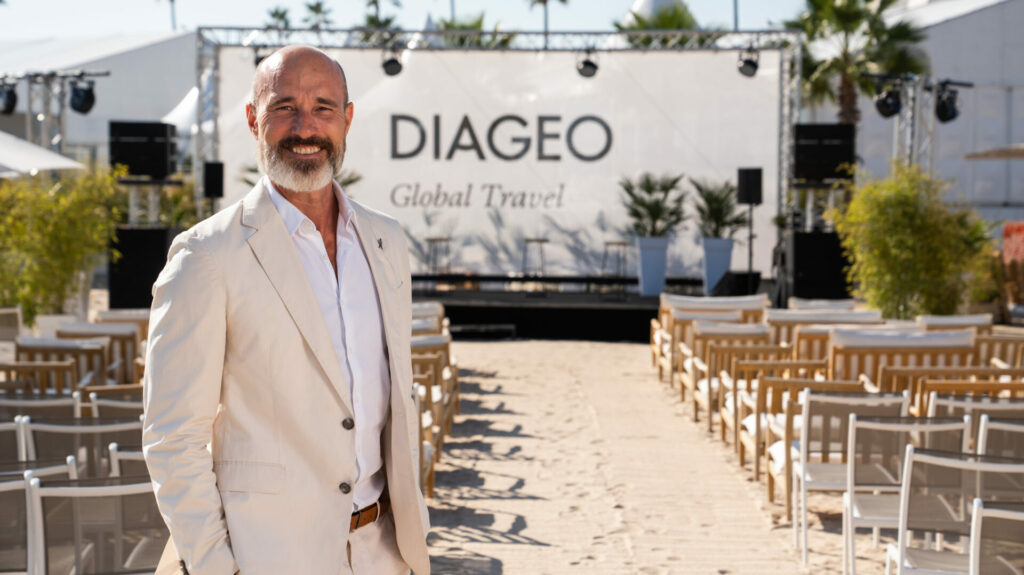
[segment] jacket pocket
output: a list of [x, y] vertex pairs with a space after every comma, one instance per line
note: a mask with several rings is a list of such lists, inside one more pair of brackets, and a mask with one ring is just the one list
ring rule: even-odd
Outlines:
[[279, 464], [241, 461], [215, 461], [213, 469], [217, 479], [218, 488], [222, 491], [233, 492], [250, 492], [270, 494], [276, 494], [280, 492], [285, 480], [285, 467]]

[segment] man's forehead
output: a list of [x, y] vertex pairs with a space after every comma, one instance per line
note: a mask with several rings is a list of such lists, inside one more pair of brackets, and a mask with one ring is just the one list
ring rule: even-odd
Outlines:
[[347, 81], [339, 63], [320, 51], [295, 54], [275, 55], [273, 62], [264, 61], [264, 65], [257, 72], [254, 84], [254, 95], [262, 94], [274, 98], [295, 96], [294, 92], [303, 92], [311, 89], [321, 93], [316, 96], [331, 97], [347, 101]]

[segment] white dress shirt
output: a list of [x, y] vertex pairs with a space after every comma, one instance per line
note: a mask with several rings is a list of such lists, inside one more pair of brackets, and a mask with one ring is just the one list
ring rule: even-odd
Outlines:
[[311, 220], [277, 191], [267, 177], [264, 184], [295, 245], [326, 323], [341, 369], [350, 383], [356, 447], [356, 476], [353, 483], [353, 511], [374, 503], [381, 496], [385, 483], [381, 445], [381, 435], [388, 413], [391, 381], [385, 352], [386, 344], [382, 323], [381, 308], [368, 262], [355, 229], [355, 215], [338, 184], [334, 187], [339, 206], [339, 214], [336, 233], [336, 274], [327, 253], [322, 237]]

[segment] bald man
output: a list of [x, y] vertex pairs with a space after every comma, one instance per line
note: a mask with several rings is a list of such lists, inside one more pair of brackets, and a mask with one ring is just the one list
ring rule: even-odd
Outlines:
[[429, 524], [418, 481], [418, 416], [412, 400], [410, 276], [405, 238], [398, 223], [349, 199], [334, 180], [342, 165], [354, 111], [342, 66], [318, 49], [296, 46], [280, 50], [259, 64], [245, 116], [258, 145], [262, 180], [241, 200], [178, 236], [171, 245], [166, 266], [154, 284], [145, 380], [144, 448], [157, 499], [183, 570], [194, 575], [267, 574], [427, 575], [430, 570], [425, 540]]

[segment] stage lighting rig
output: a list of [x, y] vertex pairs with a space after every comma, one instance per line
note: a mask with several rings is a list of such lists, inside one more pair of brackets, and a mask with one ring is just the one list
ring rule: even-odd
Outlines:
[[592, 51], [588, 49], [585, 54], [582, 60], [578, 61], [577, 66], [577, 70], [580, 75], [585, 78], [591, 78], [595, 76], [598, 70], [598, 65], [591, 57]]
[[942, 123], [947, 123], [952, 121], [959, 116], [958, 97], [958, 91], [952, 86], [968, 88], [973, 87], [973, 83], [957, 81], [946, 79], [937, 82], [934, 87], [930, 86], [925, 87], [926, 90], [935, 89], [935, 115], [937, 120]]
[[17, 102], [16, 84], [11, 84], [4, 81], [0, 81], [0, 114], [6, 115], [10, 115], [14, 112]]
[[737, 64], [737, 68], [740, 73], [747, 77], [752, 77], [756, 75], [759, 65], [759, 51], [752, 47], [750, 47], [740, 53]]
[[95, 104], [96, 99], [94, 91], [94, 84], [93, 80], [76, 79], [72, 81], [70, 99], [69, 104], [72, 110], [84, 115], [89, 113]]
[[898, 114], [902, 108], [901, 90], [897, 87], [893, 88], [892, 87], [884, 90], [879, 90], [874, 99], [876, 109], [883, 118], [889, 118]]

